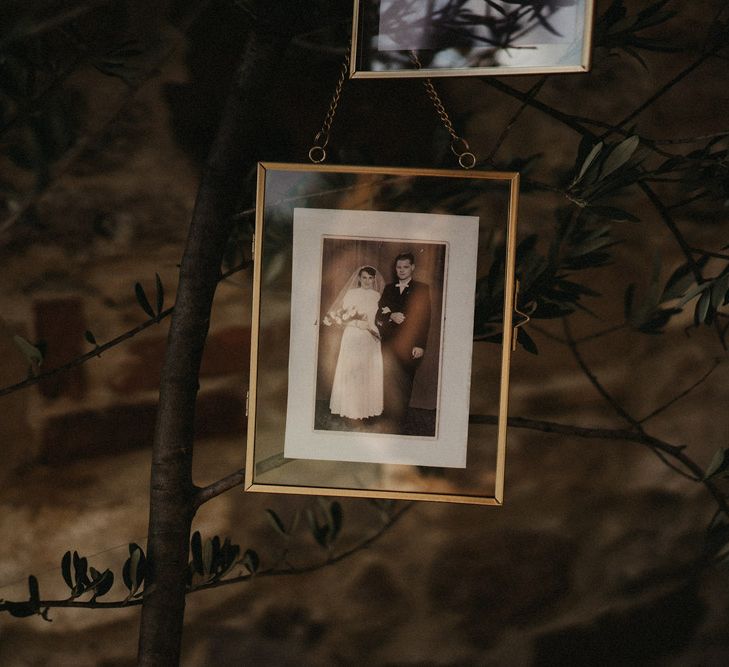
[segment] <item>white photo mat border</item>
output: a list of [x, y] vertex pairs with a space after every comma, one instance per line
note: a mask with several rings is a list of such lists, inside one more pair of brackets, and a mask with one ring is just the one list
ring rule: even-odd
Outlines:
[[[284, 450], [284, 458], [308, 459], [466, 468], [474, 306], [474, 289], [462, 290], [463, 285], [475, 286], [476, 278], [479, 220], [476, 216], [378, 211], [294, 208], [292, 274], [297, 279], [292, 283], [290, 340], [295, 342], [296, 353], [289, 356], [287, 409]], [[436, 438], [387, 434], [314, 430], [322, 252], [322, 239], [326, 236], [348, 236], [364, 239], [421, 243], [446, 243], [448, 257], [445, 270], [437, 417], [439, 422]]]

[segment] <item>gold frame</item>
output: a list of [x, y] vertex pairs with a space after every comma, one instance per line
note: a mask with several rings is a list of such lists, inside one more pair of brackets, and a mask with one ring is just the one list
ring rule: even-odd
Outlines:
[[[421, 500], [499, 506], [503, 504], [503, 499], [510, 360], [514, 338], [513, 319], [516, 283], [514, 274], [515, 268], [516, 231], [519, 187], [519, 174], [515, 172], [501, 172], [400, 168], [392, 168], [260, 162], [258, 166], [258, 180], [256, 202], [256, 230], [254, 240], [254, 269], [252, 311], [250, 380], [246, 409], [248, 420], [244, 491], [352, 497], [385, 498], [403, 500]], [[503, 336], [501, 359], [494, 494], [480, 496], [460, 494], [354, 488], [303, 486], [254, 482], [256, 430], [259, 405], [257, 399], [261, 321], [262, 271], [265, 233], [266, 173], [274, 171], [393, 176], [440, 177], [456, 179], [482, 179], [502, 182], [508, 188], [508, 197], [503, 197], [507, 209], [505, 255]]]
[[353, 79], [357, 78], [366, 79], [444, 77], [479, 76], [504, 76], [573, 73], [585, 73], [590, 70], [592, 61], [592, 47], [596, 0], [585, 0], [585, 14], [581, 60], [581, 65], [564, 66], [522, 67], [474, 67], [377, 71], [358, 69], [359, 65], [360, 19], [360, 7], [363, 0], [354, 0], [354, 6], [349, 75]]

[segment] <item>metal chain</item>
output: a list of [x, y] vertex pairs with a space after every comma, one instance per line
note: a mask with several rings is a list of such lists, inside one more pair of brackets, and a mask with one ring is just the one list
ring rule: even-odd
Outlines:
[[[470, 150], [468, 142], [456, 133], [449, 116], [429, 76], [423, 82], [428, 96], [433, 104], [437, 114], [451, 137], [450, 149], [458, 159], [459, 164], [462, 168], [467, 170], [473, 168], [476, 163], [476, 157]], [[411, 52], [410, 56], [417, 69], [421, 69], [421, 64], [415, 52]]]
[[350, 49], [348, 46], [342, 65], [339, 78], [336, 85], [334, 94], [331, 101], [321, 129], [314, 137], [313, 144], [308, 153], [310, 160], [314, 163], [322, 163], [326, 158], [326, 146], [328, 145], [329, 135], [334, 118], [340, 99], [343, 87], [349, 71], [350, 57]]
[[449, 116], [430, 78], [428, 78], [423, 82], [428, 96], [431, 100], [440, 119], [448, 132], [454, 141], [460, 138], [455, 131]]
[[[339, 103], [343, 87], [349, 71], [351, 43], [348, 47], [342, 64], [338, 81], [321, 129], [316, 134], [308, 154], [310, 160], [314, 163], [323, 163], [327, 156], [326, 150], [332, 125]], [[450, 149], [457, 158], [460, 166], [467, 170], [473, 168], [476, 163], [476, 157], [470, 150], [468, 142], [456, 133], [449, 116], [430, 78], [425, 78], [424, 85], [428, 96], [432, 102], [437, 114], [451, 137]], [[410, 56], [417, 68], [421, 69], [421, 64], [415, 52], [411, 52]]]

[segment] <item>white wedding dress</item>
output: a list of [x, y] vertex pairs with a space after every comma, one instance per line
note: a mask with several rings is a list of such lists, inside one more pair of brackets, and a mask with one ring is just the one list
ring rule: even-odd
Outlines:
[[380, 415], [383, 410], [383, 365], [380, 340], [369, 330], [376, 330], [375, 321], [380, 294], [377, 290], [358, 287], [347, 291], [344, 297], [342, 307], [351, 313], [356, 311], [356, 316], [348, 320], [343, 329], [341, 344], [334, 377], [330, 402], [331, 413], [354, 419], [360, 419]]

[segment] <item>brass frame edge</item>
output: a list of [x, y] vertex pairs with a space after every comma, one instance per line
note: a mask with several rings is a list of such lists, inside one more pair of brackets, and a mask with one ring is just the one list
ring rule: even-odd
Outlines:
[[[247, 492], [282, 493], [368, 498], [384, 498], [402, 500], [418, 500], [489, 506], [503, 506], [509, 385], [514, 297], [516, 236], [520, 176], [518, 172], [450, 170], [406, 167], [373, 167], [350, 165], [333, 165], [267, 162], [259, 162], [257, 172], [255, 246], [253, 279], [249, 400], [245, 476], [243, 490]], [[255, 466], [254, 454], [257, 407], [257, 387], [261, 294], [261, 279], [265, 210], [265, 177], [268, 170], [293, 171], [386, 174], [406, 176], [429, 176], [509, 182], [509, 204], [506, 222], [507, 230], [503, 335], [497, 443], [497, 455], [493, 496], [477, 496], [409, 491], [395, 491], [326, 487], [260, 484], [253, 481]]]
[[508, 233], [506, 247], [504, 309], [504, 323], [502, 347], [502, 359], [498, 425], [496, 477], [494, 494], [497, 501], [503, 502], [507, 429], [510, 374], [510, 366], [512, 350], [512, 338], [514, 334], [512, 323], [513, 319], [515, 275], [515, 263], [520, 177], [518, 173], [511, 178], [509, 201], [509, 211], [507, 221], [507, 227]]
[[253, 289], [252, 296], [251, 342], [250, 361], [246, 455], [244, 491], [249, 490], [253, 484], [254, 460], [254, 447], [257, 410], [257, 382], [260, 315], [260, 291], [262, 247], [265, 204], [265, 176], [266, 168], [265, 164], [259, 162], [257, 169], [256, 212], [255, 223]]
[[359, 32], [359, 14], [361, 0], [354, 0], [349, 75], [350, 79], [430, 78], [449, 77], [490, 76], [509, 76], [551, 74], [562, 74], [585, 73], [590, 71], [592, 64], [592, 50], [596, 0], [585, 0], [585, 7], [581, 64], [562, 67], [554, 66], [519, 67], [484, 67], [378, 71], [358, 69], [357, 51], [360, 39]]
[[375, 498], [417, 501], [428, 501], [495, 506], [500, 506], [504, 503], [492, 496], [478, 496], [439, 494], [414, 491], [396, 491], [357, 489], [342, 487], [318, 487], [285, 485], [259, 484], [253, 484], [246, 489], [247, 492], [272, 493], [289, 493], [299, 495], [308, 495], [363, 498]]

